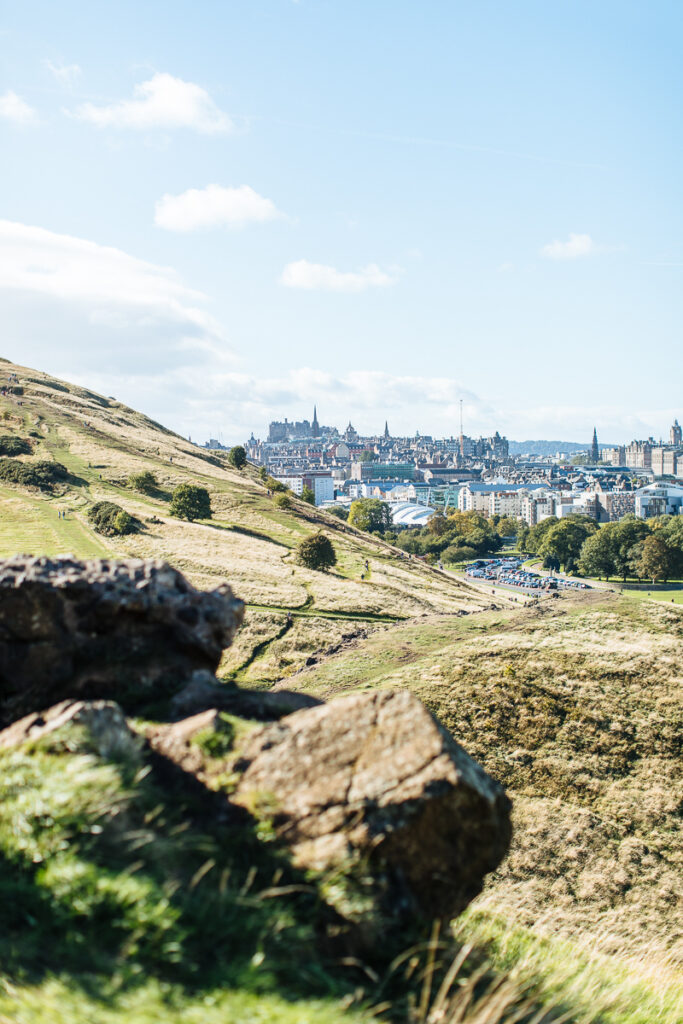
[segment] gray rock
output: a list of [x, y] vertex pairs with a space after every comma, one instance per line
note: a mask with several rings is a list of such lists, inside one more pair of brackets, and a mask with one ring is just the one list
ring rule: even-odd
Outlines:
[[68, 697], [116, 699], [127, 713], [159, 699], [165, 699], [186, 684], [196, 670], [216, 671], [223, 649], [229, 645], [243, 618], [243, 606], [225, 583], [210, 592], [197, 591], [180, 573], [160, 560], [101, 560], [81, 561], [67, 556], [55, 559], [18, 557], [0, 561], [0, 725]]
[[296, 866], [321, 871], [334, 868], [362, 878], [392, 918], [403, 915], [452, 918], [481, 891], [485, 875], [496, 868], [507, 851], [511, 836], [510, 803], [501, 786], [467, 755], [414, 696], [406, 692], [380, 692], [337, 699], [317, 708], [296, 712], [276, 724], [255, 730], [245, 741], [237, 767], [242, 773], [231, 800], [273, 823], [277, 836], [289, 845]]
[[82, 726], [88, 736], [89, 744], [96, 753], [105, 758], [119, 759], [139, 757], [144, 741], [130, 729], [121, 710], [116, 703], [109, 701], [99, 701], [87, 702], [66, 700], [44, 711], [26, 716], [0, 732], [0, 750], [18, 746], [28, 741], [35, 742], [61, 730], [67, 730], [70, 725]]

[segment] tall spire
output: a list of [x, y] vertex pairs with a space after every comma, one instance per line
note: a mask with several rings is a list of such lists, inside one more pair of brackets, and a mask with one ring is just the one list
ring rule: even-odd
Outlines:
[[312, 437], [318, 437], [320, 433], [319, 425], [317, 417], [317, 408], [314, 404], [314, 411], [312, 425]]
[[592, 463], [597, 463], [600, 459], [600, 455], [597, 436], [597, 432], [595, 426], [594, 428], [593, 437], [591, 447], [590, 456]]
[[385, 421], [384, 436], [384, 438], [388, 440], [390, 436], [388, 425], [388, 421]]

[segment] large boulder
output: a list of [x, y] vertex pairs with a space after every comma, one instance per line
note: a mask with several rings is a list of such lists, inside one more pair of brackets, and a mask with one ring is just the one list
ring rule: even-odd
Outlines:
[[317, 871], [337, 870], [343, 876], [360, 879], [389, 916], [454, 917], [481, 891], [485, 875], [496, 868], [507, 851], [511, 836], [510, 803], [501, 786], [485, 773], [436, 721], [427, 709], [409, 692], [382, 692], [349, 696], [312, 709], [299, 711], [274, 724], [252, 732], [243, 745], [236, 768], [242, 772], [231, 799], [258, 816], [269, 818], [277, 836], [289, 846], [296, 866]]
[[171, 695], [189, 682], [196, 670], [216, 671], [223, 649], [229, 645], [243, 618], [243, 606], [225, 583], [210, 592], [197, 591], [179, 572], [159, 560], [101, 560], [81, 561], [67, 556], [55, 559], [18, 557], [0, 561], [0, 726], [66, 698], [114, 698], [127, 713]]

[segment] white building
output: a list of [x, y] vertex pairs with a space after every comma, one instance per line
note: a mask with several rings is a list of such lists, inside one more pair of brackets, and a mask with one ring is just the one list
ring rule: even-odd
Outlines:
[[659, 484], [651, 484], [635, 491], [635, 513], [637, 517], [646, 518], [662, 515], [672, 515], [683, 514], [683, 487], [675, 485]]

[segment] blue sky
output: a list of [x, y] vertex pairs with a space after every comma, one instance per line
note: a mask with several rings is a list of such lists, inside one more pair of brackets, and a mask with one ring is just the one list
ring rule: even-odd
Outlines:
[[26, 2], [0, 6], [0, 309], [4, 328], [1, 354], [115, 395], [194, 438], [262, 436], [270, 418], [309, 416], [315, 400], [322, 422], [395, 432], [458, 433], [458, 399], [464, 399], [467, 432], [505, 432], [510, 437], [589, 438], [594, 423], [604, 441], [667, 433], [673, 416], [681, 417], [682, 223], [683, 138], [681, 130], [683, 7], [676, 2], [461, 2], [457, 0], [257, 0], [201, 2]]

